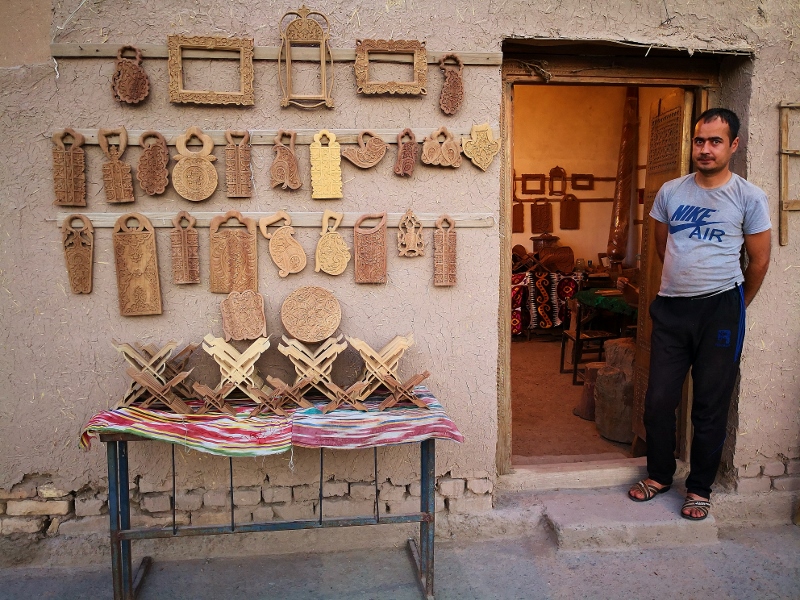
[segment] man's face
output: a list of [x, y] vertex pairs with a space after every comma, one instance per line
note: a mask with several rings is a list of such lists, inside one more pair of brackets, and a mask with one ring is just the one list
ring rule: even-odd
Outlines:
[[738, 136], [731, 144], [729, 125], [718, 118], [705, 122], [701, 121], [696, 126], [692, 144], [692, 159], [696, 170], [706, 175], [710, 176], [725, 170], [738, 146], [739, 141]]

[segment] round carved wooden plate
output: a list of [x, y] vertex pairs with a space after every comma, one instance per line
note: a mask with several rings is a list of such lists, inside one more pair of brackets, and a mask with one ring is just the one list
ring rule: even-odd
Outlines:
[[282, 304], [281, 311], [281, 319], [284, 327], [290, 336], [307, 343], [314, 343], [322, 341], [330, 337], [339, 327], [341, 320], [341, 309], [338, 301], [332, 293], [326, 289], [314, 286], [304, 286], [291, 293]]

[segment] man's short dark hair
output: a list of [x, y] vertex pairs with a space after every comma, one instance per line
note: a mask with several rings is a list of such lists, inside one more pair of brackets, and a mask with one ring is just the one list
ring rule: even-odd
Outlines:
[[705, 123], [715, 119], [719, 119], [728, 125], [730, 134], [730, 145], [738, 136], [740, 125], [739, 117], [731, 110], [723, 108], [713, 108], [705, 111], [696, 119], [694, 124], [695, 128], [700, 121]]

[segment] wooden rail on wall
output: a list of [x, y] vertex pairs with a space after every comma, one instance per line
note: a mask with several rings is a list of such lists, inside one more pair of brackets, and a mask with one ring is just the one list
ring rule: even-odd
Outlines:
[[[116, 58], [119, 46], [108, 44], [51, 43], [51, 55], [55, 58]], [[442, 56], [455, 52], [465, 65], [482, 66], [501, 66], [503, 57], [502, 53], [489, 53], [452, 51], [428, 51], [427, 56], [427, 64], [437, 64]], [[227, 51], [187, 50], [182, 51], [183, 58], [240, 59], [240, 53]], [[146, 44], [138, 46], [144, 59], [166, 59], [168, 55], [167, 45]], [[411, 63], [414, 59], [412, 54], [392, 54], [370, 53], [370, 61], [402, 63]], [[292, 47], [292, 61], [319, 61], [320, 52], [318, 48], [298, 48]], [[253, 59], [277, 61], [280, 50], [280, 46], [255, 46]], [[356, 57], [356, 49], [332, 49], [332, 58], [334, 62], [354, 62]]]
[[[53, 218], [46, 218], [46, 222], [54, 222], [59, 226], [71, 215], [81, 214], [89, 218], [94, 228], [110, 228], [114, 226], [118, 218], [127, 213], [74, 213], [60, 212]], [[488, 228], [496, 225], [493, 213], [449, 213], [455, 221], [455, 228]], [[323, 212], [288, 212], [292, 227], [304, 227], [321, 228]], [[176, 213], [154, 212], [143, 212], [155, 228], [174, 228], [172, 220]], [[210, 212], [190, 212], [196, 220], [195, 227], [208, 227], [212, 218], [222, 215], [226, 211]], [[444, 213], [415, 213], [423, 227], [434, 228], [437, 220]], [[353, 227], [358, 219], [364, 213], [346, 212], [339, 227]], [[387, 213], [387, 226], [397, 228], [405, 213]], [[242, 212], [242, 216], [257, 219], [273, 215], [274, 212]], [[230, 226], [244, 226], [237, 221], [233, 221]]]

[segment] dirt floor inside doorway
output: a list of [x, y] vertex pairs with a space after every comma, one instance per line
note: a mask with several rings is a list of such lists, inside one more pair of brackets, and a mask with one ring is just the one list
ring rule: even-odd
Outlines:
[[560, 336], [538, 335], [527, 341], [524, 337], [511, 343], [512, 419], [512, 464], [540, 464], [626, 458], [630, 457], [630, 445], [610, 441], [600, 436], [593, 422], [584, 420], [572, 414], [580, 399], [583, 387], [572, 384], [572, 373], [563, 374], [559, 373]]

